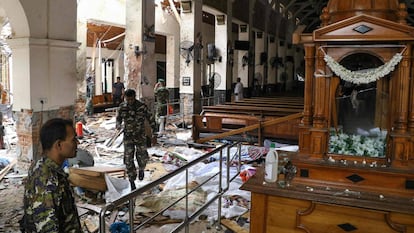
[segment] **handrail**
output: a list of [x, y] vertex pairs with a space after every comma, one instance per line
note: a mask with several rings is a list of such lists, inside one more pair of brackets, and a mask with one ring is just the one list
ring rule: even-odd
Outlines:
[[[241, 158], [241, 145], [239, 141], [238, 143], [223, 145], [204, 155], [194, 160], [174, 171], [165, 175], [154, 181], [145, 185], [144, 186], [129, 193], [107, 204], [101, 209], [99, 218], [100, 232], [105, 233], [106, 231], [105, 213], [118, 207], [123, 205], [128, 202], [129, 204], [129, 213], [130, 233], [134, 232], [163, 213], [163, 212], [177, 203], [185, 199], [186, 203], [186, 217], [172, 232], [177, 232], [185, 227], [188, 233], [188, 225], [200, 214], [218, 198], [218, 224], [220, 227], [221, 205], [221, 196], [229, 189], [230, 183], [240, 174]], [[153, 215], [153, 216], [146, 220], [136, 227], [134, 227], [134, 206], [135, 198], [145, 192], [174, 177], [182, 172], [186, 172], [186, 194], [168, 206]], [[188, 183], [189, 183], [188, 176], [188, 170], [193, 166], [200, 162], [204, 161], [217, 153], [219, 153], [220, 162], [219, 171], [211, 176], [207, 180], [193, 188], [189, 190]], [[218, 190], [216, 195], [209, 200], [197, 210], [193, 214], [189, 215], [188, 210], [188, 196], [196, 190], [217, 176], [219, 179]], [[223, 150], [227, 148], [226, 164], [225, 168], [227, 173], [226, 186], [225, 188], [222, 187], [223, 157]], [[237, 172], [234, 176], [230, 178], [230, 167], [237, 158]], [[233, 157], [230, 153], [230, 149], [237, 146], [237, 151]]]
[[303, 112], [293, 114], [286, 116], [262, 122], [241, 128], [222, 133], [207, 137], [203, 138], [197, 140], [197, 143], [203, 143], [208, 141], [230, 136], [242, 133], [260, 128], [265, 127], [272, 125], [299, 118], [303, 116]]

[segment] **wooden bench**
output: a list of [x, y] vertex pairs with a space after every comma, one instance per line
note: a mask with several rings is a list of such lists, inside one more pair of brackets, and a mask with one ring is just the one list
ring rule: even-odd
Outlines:
[[201, 114], [202, 115], [207, 112], [214, 112], [218, 113], [218, 112], [222, 113], [235, 114], [262, 116], [282, 116], [300, 112], [303, 111], [303, 108], [290, 108], [286, 107], [282, 108], [278, 107], [258, 106], [242, 106], [236, 105], [238, 106], [230, 105], [218, 105], [214, 106], [207, 106], [203, 107], [203, 110]]
[[285, 108], [296, 109], [300, 109], [302, 110], [304, 105], [300, 103], [293, 104], [289, 103], [282, 103], [284, 102], [278, 103], [265, 103], [247, 102], [226, 102], [225, 105], [228, 106], [248, 106], [267, 107]]
[[[193, 140], [198, 143], [203, 143], [209, 139], [200, 139], [200, 133], [217, 133], [218, 137], [212, 136], [212, 138], [222, 138], [220, 135], [224, 137], [239, 134], [244, 134], [257, 136], [259, 140], [259, 144], [261, 144], [263, 137], [277, 138], [286, 139], [294, 141], [298, 141], [299, 125], [302, 114], [302, 112], [280, 117], [267, 117], [261, 118], [245, 115], [231, 115], [213, 116], [193, 115], [193, 126], [192, 131]], [[231, 124], [227, 123], [231, 122]]]
[[263, 97], [257, 98], [259, 97], [255, 97], [251, 98], [245, 98], [235, 102], [245, 102], [264, 103], [290, 103], [294, 104], [295, 103], [299, 103], [303, 104], [304, 103], [304, 99], [301, 97]]
[[114, 107], [117, 106], [113, 103], [112, 94], [110, 93], [105, 93], [105, 94], [93, 96], [92, 101], [95, 114], [96, 113], [105, 111], [105, 109]]
[[[193, 138], [195, 141], [199, 140], [200, 133], [226, 133], [232, 130], [248, 127], [288, 116], [298, 114], [303, 112], [303, 97], [257, 97], [255, 98], [246, 98], [236, 102], [232, 102], [213, 106], [204, 106], [200, 115], [193, 115]], [[259, 127], [242, 133], [259, 137], [266, 137], [279, 138], [298, 141], [298, 127], [300, 122], [300, 118], [288, 119], [282, 123], [278, 123], [267, 127]]]

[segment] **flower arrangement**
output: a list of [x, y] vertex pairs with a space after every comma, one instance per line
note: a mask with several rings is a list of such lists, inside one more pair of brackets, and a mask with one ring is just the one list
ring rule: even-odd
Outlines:
[[331, 57], [325, 53], [324, 59], [327, 63], [331, 70], [342, 79], [349, 82], [356, 84], [365, 84], [373, 82], [387, 75], [394, 70], [396, 65], [400, 62], [403, 57], [401, 53], [396, 53], [392, 58], [392, 59], [380, 67], [363, 72], [353, 71], [348, 70], [337, 62]]
[[343, 133], [339, 133], [337, 134], [333, 133], [330, 137], [329, 144], [329, 153], [341, 154], [348, 155], [352, 155], [370, 157], [385, 157], [385, 151], [386, 139], [385, 135], [373, 136], [352, 135]]

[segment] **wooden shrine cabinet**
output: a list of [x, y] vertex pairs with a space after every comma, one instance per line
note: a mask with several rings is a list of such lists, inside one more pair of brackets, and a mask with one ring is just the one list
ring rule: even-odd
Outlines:
[[301, 33], [296, 35], [294, 43], [303, 45], [305, 52], [305, 77], [303, 118], [299, 127], [299, 151], [288, 156], [297, 169], [297, 174], [289, 187], [284, 186], [282, 173], [278, 183], [270, 184], [263, 183], [263, 171], [259, 167], [257, 175], [246, 182], [241, 188], [252, 192], [250, 232], [256, 233], [265, 232], [313, 232], [364, 232], [414, 232], [414, 72], [413, 59], [414, 27], [406, 24], [405, 18], [407, 14], [405, 5], [395, 0], [356, 1], [330, 0], [321, 15], [321, 27], [311, 34]]

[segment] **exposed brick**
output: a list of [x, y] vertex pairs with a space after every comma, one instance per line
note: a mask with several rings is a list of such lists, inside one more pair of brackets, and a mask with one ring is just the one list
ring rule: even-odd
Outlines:
[[36, 160], [41, 157], [41, 146], [39, 138], [39, 134], [41, 126], [43, 123], [50, 119], [57, 117], [68, 119], [73, 119], [73, 106], [67, 106], [65, 107], [61, 107], [60, 109], [40, 112], [34, 112], [31, 110], [23, 110], [19, 112], [15, 112], [16, 120], [16, 132], [18, 139], [18, 146], [21, 152], [19, 159], [26, 161], [31, 159]]

